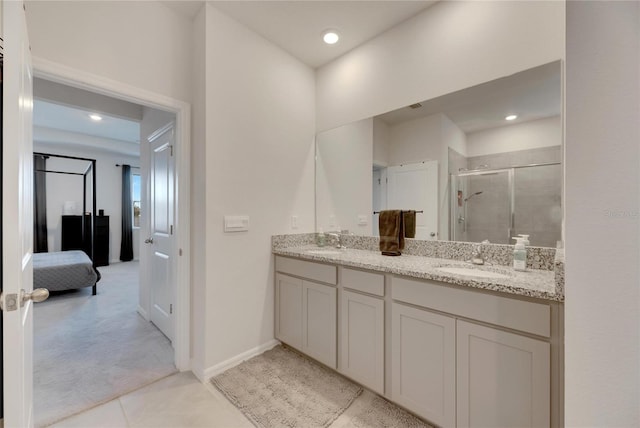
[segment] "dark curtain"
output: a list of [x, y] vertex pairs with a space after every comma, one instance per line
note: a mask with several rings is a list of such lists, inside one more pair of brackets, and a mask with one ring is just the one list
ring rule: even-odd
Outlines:
[[34, 253], [48, 252], [48, 239], [46, 203], [46, 173], [42, 171], [46, 170], [46, 157], [39, 155], [34, 155]]
[[132, 210], [131, 185], [131, 169], [130, 165], [122, 165], [122, 234], [120, 254], [120, 261], [129, 261], [133, 260], [133, 248], [132, 225]]

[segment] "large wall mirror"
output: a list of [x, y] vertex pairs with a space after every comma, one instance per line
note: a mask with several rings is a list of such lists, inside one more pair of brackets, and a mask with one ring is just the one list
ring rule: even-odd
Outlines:
[[556, 61], [489, 82], [319, 133], [316, 138], [316, 229], [325, 231], [344, 230], [359, 235], [378, 235], [378, 212], [385, 209], [416, 210], [416, 239], [434, 239], [508, 244], [516, 234], [529, 234], [531, 245], [553, 247], [561, 239], [562, 217], [562, 128], [561, 61]]

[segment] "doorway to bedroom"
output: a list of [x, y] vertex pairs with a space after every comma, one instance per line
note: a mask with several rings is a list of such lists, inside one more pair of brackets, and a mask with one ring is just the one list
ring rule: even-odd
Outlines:
[[[43, 259], [42, 268], [34, 268], [34, 287], [49, 288], [51, 297], [34, 309], [34, 416], [36, 426], [45, 426], [162, 378], [176, 371], [171, 334], [157, 313], [153, 319], [151, 308], [160, 314], [171, 311], [169, 301], [154, 305], [156, 292], [148, 287], [153, 258], [149, 256], [148, 245], [161, 239], [166, 228], [169, 242], [174, 226], [169, 224], [174, 207], [160, 201], [150, 204], [155, 194], [164, 190], [166, 195], [173, 193], [172, 144], [175, 115], [36, 77], [34, 84], [34, 256]], [[72, 253], [85, 258], [84, 264], [71, 264], [55, 260], [67, 260]], [[171, 264], [165, 264], [164, 279], [171, 278]]]

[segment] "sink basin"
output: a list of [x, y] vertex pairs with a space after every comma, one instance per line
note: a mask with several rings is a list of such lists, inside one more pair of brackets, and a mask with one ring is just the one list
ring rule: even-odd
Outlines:
[[478, 268], [462, 267], [451, 267], [442, 267], [436, 268], [436, 270], [445, 273], [464, 276], [469, 276], [482, 278], [495, 279], [502, 279], [509, 278], [511, 275], [508, 273], [502, 273]]
[[315, 255], [337, 255], [341, 254], [341, 251], [336, 249], [316, 249], [318, 250], [312, 249], [314, 250], [310, 250], [304, 251], [308, 254]]

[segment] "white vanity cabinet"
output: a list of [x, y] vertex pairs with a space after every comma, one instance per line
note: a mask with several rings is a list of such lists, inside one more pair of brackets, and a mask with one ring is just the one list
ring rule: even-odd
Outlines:
[[365, 272], [343, 267], [342, 272], [341, 312], [340, 323], [340, 360], [339, 371], [347, 376], [378, 393], [384, 396], [384, 376], [385, 372], [384, 357], [384, 327], [385, 323], [384, 314], [384, 275], [376, 273]]
[[276, 304], [275, 327], [277, 338], [436, 425], [444, 427], [563, 427], [562, 303], [469, 288], [424, 279], [276, 256]]
[[544, 427], [550, 425], [550, 343], [493, 328], [457, 320], [457, 427]]
[[308, 281], [302, 281], [303, 302], [302, 309], [302, 351], [313, 358], [332, 368], [336, 369], [337, 343], [337, 293], [335, 287], [329, 286]]
[[454, 427], [456, 423], [456, 344], [455, 340], [456, 322], [455, 318], [393, 302], [392, 311], [392, 397], [394, 401], [437, 425], [445, 427]]
[[302, 350], [302, 323], [303, 317], [302, 280], [278, 273], [276, 276], [276, 299], [275, 312], [276, 316], [275, 323], [275, 334], [277, 339], [299, 350]]
[[[299, 260], [276, 257], [276, 285], [275, 332], [276, 338], [332, 368], [337, 368], [337, 291], [335, 285], [337, 281], [337, 268], [333, 266]], [[323, 281], [329, 284], [324, 284], [316, 281]], [[299, 278], [291, 275], [304, 277]]]
[[[422, 281], [393, 277], [392, 293], [394, 301], [392, 308], [392, 399], [428, 420], [441, 426], [474, 427], [545, 427], [551, 424], [550, 366], [551, 356], [550, 343], [546, 340], [551, 334], [551, 311], [549, 305], [449, 287], [430, 281]], [[491, 323], [501, 328], [490, 327], [479, 323]], [[540, 335], [542, 339], [533, 338], [529, 335]], [[416, 308], [406, 304], [421, 306]]]

